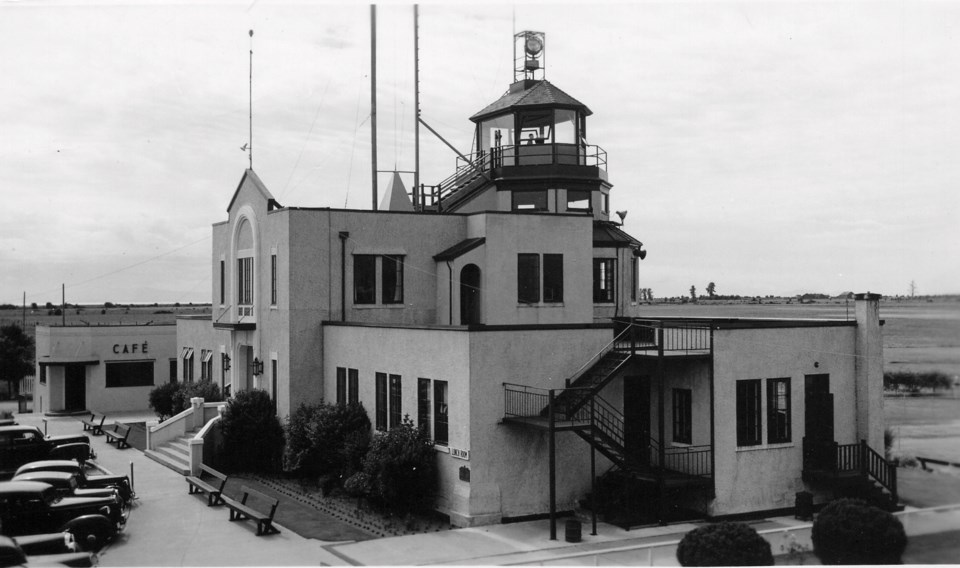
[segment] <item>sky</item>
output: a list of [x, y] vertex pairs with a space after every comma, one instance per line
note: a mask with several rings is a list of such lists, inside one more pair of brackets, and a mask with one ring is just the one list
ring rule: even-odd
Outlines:
[[[473, 114], [499, 98], [513, 80], [513, 34], [524, 29], [546, 32], [545, 78], [589, 107], [588, 141], [607, 151], [612, 210], [628, 210], [623, 228], [646, 245], [639, 282], [657, 297], [683, 296], [714, 281], [717, 293], [748, 295], [860, 292], [907, 295], [913, 281], [917, 294], [960, 293], [960, 158], [960, 2], [811, 2], [425, 3], [418, 8], [421, 118], [464, 154], [472, 151]], [[68, 303], [210, 302], [212, 224], [226, 220], [226, 208], [248, 164], [249, 112], [252, 92], [253, 168], [283, 206], [371, 208], [370, 5], [305, 2], [52, 2], [0, 0], [0, 303], [59, 303], [63, 283]], [[413, 4], [390, 2], [377, 7], [378, 181], [382, 193], [393, 170], [414, 170]], [[453, 173], [457, 157], [445, 144], [421, 127], [421, 182], [433, 185]]]

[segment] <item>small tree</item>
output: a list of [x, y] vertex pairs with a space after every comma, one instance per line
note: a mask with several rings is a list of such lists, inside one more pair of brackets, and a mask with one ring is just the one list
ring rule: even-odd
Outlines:
[[686, 533], [677, 548], [677, 558], [682, 566], [768, 566], [774, 564], [770, 544], [748, 525], [737, 522], [723, 522], [703, 526]]
[[405, 416], [402, 423], [388, 432], [374, 437], [369, 451], [363, 461], [364, 471], [369, 477], [369, 496], [374, 502], [400, 513], [406, 513], [427, 509], [432, 506], [436, 482], [436, 454], [431, 440], [425, 429], [417, 429], [409, 417]]
[[715, 296], [715, 292], [716, 288], [714, 282], [709, 282], [706, 288], [706, 291], [709, 297], [712, 298]]
[[318, 404], [301, 404], [288, 418], [285, 425], [287, 443], [284, 454], [284, 468], [300, 475], [330, 475], [339, 479], [350, 475], [362, 468], [362, 460], [369, 446], [371, 427], [368, 415], [362, 404], [335, 405], [322, 402]]
[[283, 428], [275, 412], [274, 404], [268, 393], [263, 390], [240, 390], [228, 403], [220, 423], [223, 440], [222, 454], [219, 460], [227, 471], [275, 472], [280, 469], [284, 443], [284, 435]]
[[697, 300], [696, 293], [696, 287], [692, 284], [690, 288], [690, 293], [691, 301], [695, 301]]
[[859, 499], [839, 499], [828, 504], [817, 516], [813, 524], [811, 536], [814, 553], [824, 565], [849, 564], [900, 564], [902, 555], [907, 545], [907, 537], [901, 522], [892, 514], [872, 506]]
[[174, 397], [178, 395], [180, 386], [178, 383], [164, 383], [152, 389], [148, 396], [149, 407], [157, 414], [160, 422], [174, 415], [180, 411], [174, 412]]
[[0, 378], [10, 383], [9, 391], [15, 398], [19, 393], [19, 383], [25, 376], [34, 374], [34, 339], [25, 333], [23, 329], [17, 324], [0, 325]]

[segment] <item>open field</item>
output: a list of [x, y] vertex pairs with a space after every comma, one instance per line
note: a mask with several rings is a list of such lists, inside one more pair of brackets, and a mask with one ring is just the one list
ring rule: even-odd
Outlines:
[[[174, 306], [161, 304], [156, 306], [136, 305], [137, 306], [104, 308], [100, 306], [82, 306], [78, 308], [68, 308], [65, 316], [66, 325], [89, 325], [144, 324], [148, 323], [152, 325], [173, 324], [178, 316], [187, 316], [211, 314], [211, 305], [188, 305]], [[36, 325], [45, 325], [60, 326], [65, 317], [60, 315], [48, 315], [46, 309], [29, 310], [29, 307], [26, 311], [26, 332], [33, 337]], [[23, 312], [19, 309], [0, 311], [0, 325], [19, 324], [24, 320]]]

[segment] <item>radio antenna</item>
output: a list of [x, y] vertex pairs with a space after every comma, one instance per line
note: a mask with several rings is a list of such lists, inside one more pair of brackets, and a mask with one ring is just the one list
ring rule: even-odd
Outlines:
[[249, 167], [252, 171], [252, 146], [253, 148], [252, 139], [252, 59], [253, 55], [252, 42], [252, 38], [255, 32], [251, 29], [249, 32], [250, 39], [249, 62], [249, 92], [248, 96], [249, 106], [249, 135], [247, 147], [249, 164]]

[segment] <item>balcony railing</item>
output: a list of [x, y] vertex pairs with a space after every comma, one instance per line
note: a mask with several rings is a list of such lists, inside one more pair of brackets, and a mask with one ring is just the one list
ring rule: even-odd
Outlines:
[[710, 350], [712, 341], [711, 326], [707, 320], [673, 320], [630, 318], [615, 318], [614, 322], [617, 338], [615, 348], [620, 351], [658, 351], [661, 347], [664, 352], [702, 353]]
[[708, 478], [712, 476], [712, 447], [708, 445], [669, 447], [664, 450], [663, 463], [660, 463], [659, 443], [651, 437], [650, 444], [650, 464], [671, 471], [683, 473], [691, 476]]
[[804, 469], [820, 471], [837, 475], [848, 472], [856, 472], [867, 478], [872, 478], [889, 491], [894, 499], [897, 500], [897, 477], [896, 466], [887, 462], [885, 458], [874, 450], [863, 440], [858, 443], [848, 444], [839, 444], [833, 441], [816, 441], [803, 438], [803, 451]]

